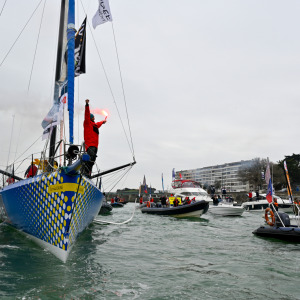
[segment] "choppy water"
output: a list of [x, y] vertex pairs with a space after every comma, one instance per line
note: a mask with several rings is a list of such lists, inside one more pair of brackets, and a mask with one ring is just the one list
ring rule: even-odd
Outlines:
[[[251, 234], [263, 221], [261, 213], [245, 212], [242, 217], [215, 217], [207, 212], [201, 219], [178, 219], [167, 217], [144, 215], [138, 209], [131, 223], [120, 225], [93, 225], [79, 238], [72, 251], [66, 264], [62, 263], [51, 254], [45, 251], [21, 234], [6, 226], [0, 226], [0, 299], [210, 299], [300, 299], [300, 245], [259, 238]], [[100, 216], [101, 220], [119, 222], [129, 218], [135, 205], [131, 202], [123, 208], [115, 208], [111, 216]]]

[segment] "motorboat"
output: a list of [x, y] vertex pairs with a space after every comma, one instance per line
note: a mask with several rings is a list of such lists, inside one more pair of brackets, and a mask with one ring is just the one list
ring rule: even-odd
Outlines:
[[111, 206], [115, 208], [119, 208], [124, 207], [124, 204], [120, 202], [111, 202]]
[[206, 201], [203, 200], [199, 201], [193, 201], [192, 203], [188, 204], [181, 205], [175, 206], [169, 206], [165, 207], [159, 206], [149, 206], [141, 208], [141, 212], [143, 213], [161, 215], [165, 215], [175, 217], [199, 217], [207, 212], [207, 211], [209, 207], [209, 203]]
[[113, 208], [111, 204], [110, 205], [107, 201], [103, 201], [101, 208], [98, 214], [103, 215], [110, 214]]
[[209, 211], [211, 213], [215, 215], [222, 216], [240, 216], [244, 213], [245, 209], [243, 206], [239, 205], [235, 205], [234, 202], [227, 199], [223, 199], [223, 200], [219, 202], [216, 204], [210, 204]]
[[189, 199], [193, 199], [196, 201], [205, 201], [210, 203], [213, 201], [205, 190], [201, 188], [200, 184], [194, 181], [190, 180], [185, 180], [181, 179], [179, 180], [174, 180], [172, 183], [172, 187], [169, 192], [175, 196], [176, 197], [180, 197], [184, 199], [189, 196]]
[[[242, 204], [246, 211], [263, 211], [267, 208], [269, 207], [269, 203], [266, 198], [266, 194], [260, 194], [259, 199], [257, 199], [255, 195], [250, 199]], [[276, 195], [273, 195], [274, 200], [278, 203], [278, 207], [279, 211], [288, 213], [292, 213], [293, 211], [293, 204], [288, 201], [290, 200], [284, 199]]]
[[291, 242], [300, 243], [300, 229], [298, 225], [291, 225], [290, 218], [288, 214], [281, 212], [275, 212], [270, 208], [265, 209], [265, 219], [267, 224], [261, 226], [252, 232], [257, 236], [276, 239]]

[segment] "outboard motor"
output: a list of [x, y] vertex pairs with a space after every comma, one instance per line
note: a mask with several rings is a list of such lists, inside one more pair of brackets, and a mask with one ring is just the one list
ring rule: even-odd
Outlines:
[[[275, 226], [279, 227], [283, 227], [283, 224], [284, 224], [286, 226], [290, 226], [290, 219], [288, 214], [282, 212], [278, 212], [274, 214], [276, 215], [275, 216]], [[278, 215], [280, 216], [280, 218], [279, 220]], [[282, 222], [281, 223], [280, 219], [282, 220]], [[277, 215], [277, 213], [279, 214]], [[282, 223], [283, 221], [283, 223], [282, 225]]]

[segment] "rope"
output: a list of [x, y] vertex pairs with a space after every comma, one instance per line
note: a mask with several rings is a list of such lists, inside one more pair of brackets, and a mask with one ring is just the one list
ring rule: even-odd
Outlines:
[[0, 15], [1, 16], [4, 9], [5, 5], [7, 1], [8, 0], [5, 0], [4, 4], [3, 5], [1, 10]]
[[38, 4], [34, 11], [33, 12], [23, 28], [22, 29], [15, 41], [10, 48], [4, 57], [0, 64], [0, 68], [4, 62], [11, 51], [21, 35], [27, 26], [29, 22], [33, 16], [43, 0], [41, 0]]
[[[112, 182], [112, 187], [111, 184], [108, 182], [106, 182], [108, 192], [111, 192], [120, 181], [127, 175], [132, 167], [132, 166], [124, 172], [124, 169], [118, 171], [113, 173], [114, 174], [106, 174], [111, 177], [110, 178]], [[107, 175], [102, 176], [104, 177]], [[122, 172], [122, 174], [119, 173]], [[119, 176], [118, 178], [116, 177]]]
[[[133, 156], [134, 158], [134, 155], [133, 146], [132, 149], [126, 132], [120, 113], [120, 112], [115, 99], [109, 79], [102, 59], [97, 45], [92, 31], [91, 28], [89, 21], [87, 20], [88, 25], [92, 38], [94, 42], [99, 59], [107, 82], [111, 95], [113, 99], [113, 103], [114, 103], [120, 120], [125, 136], [130, 150], [131, 150]], [[86, 15], [85, 7], [84, 9], [84, 7], [81, 0], [81, 4]], [[123, 88], [123, 93], [124, 93], [124, 89]], [[127, 117], [128, 119], [128, 115], [127, 113]], [[121, 86], [123, 87], [123, 85]], [[127, 111], [127, 108], [126, 109]], [[132, 139], [131, 140], [132, 142]]]
[[118, 64], [120, 76], [121, 83], [123, 95], [124, 102], [127, 118], [128, 125], [131, 142], [132, 151], [133, 155], [133, 157], [135, 156], [134, 151], [133, 142], [132, 138], [131, 129], [129, 121], [129, 117], [126, 100], [125, 93], [125, 92], [122, 75], [120, 64], [120, 62], [119, 58], [117, 45], [116, 40], [113, 23], [112, 24], [112, 29], [114, 38], [116, 53]]
[[15, 115], [11, 116], [13, 117], [13, 119], [11, 133], [10, 141], [8, 154], [7, 163], [7, 168], [9, 164], [9, 157], [11, 150], [11, 144], [13, 132], [14, 122]]
[[[123, 222], [115, 222], [103, 221], [95, 219], [93, 222], [97, 224], [107, 224], [120, 225], [128, 223], [133, 219], [135, 213], [136, 207], [137, 206], [134, 206], [133, 212], [131, 217], [127, 220]], [[135, 203], [136, 205], [137, 198], [135, 201]]]
[[37, 49], [40, 35], [41, 27], [44, 14], [45, 7], [46, 1], [46, 0], [44, 2], [44, 4], [41, 17], [40, 23], [36, 45], [34, 54], [32, 66], [31, 70], [30, 75], [28, 86], [28, 92], [30, 88], [31, 81], [34, 65]]

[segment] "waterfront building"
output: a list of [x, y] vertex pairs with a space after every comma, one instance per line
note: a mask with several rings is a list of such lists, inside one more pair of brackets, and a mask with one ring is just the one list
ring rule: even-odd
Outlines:
[[250, 166], [253, 162], [253, 160], [241, 160], [243, 161], [221, 164], [223, 165], [217, 165], [200, 168], [195, 169], [176, 171], [176, 179], [180, 179], [181, 174], [182, 179], [186, 179], [193, 180], [202, 184], [202, 186], [207, 187], [212, 185], [214, 186], [219, 185], [221, 189], [225, 188], [227, 192], [234, 192], [249, 191], [249, 183], [242, 183], [238, 178], [238, 170], [241, 168]]

